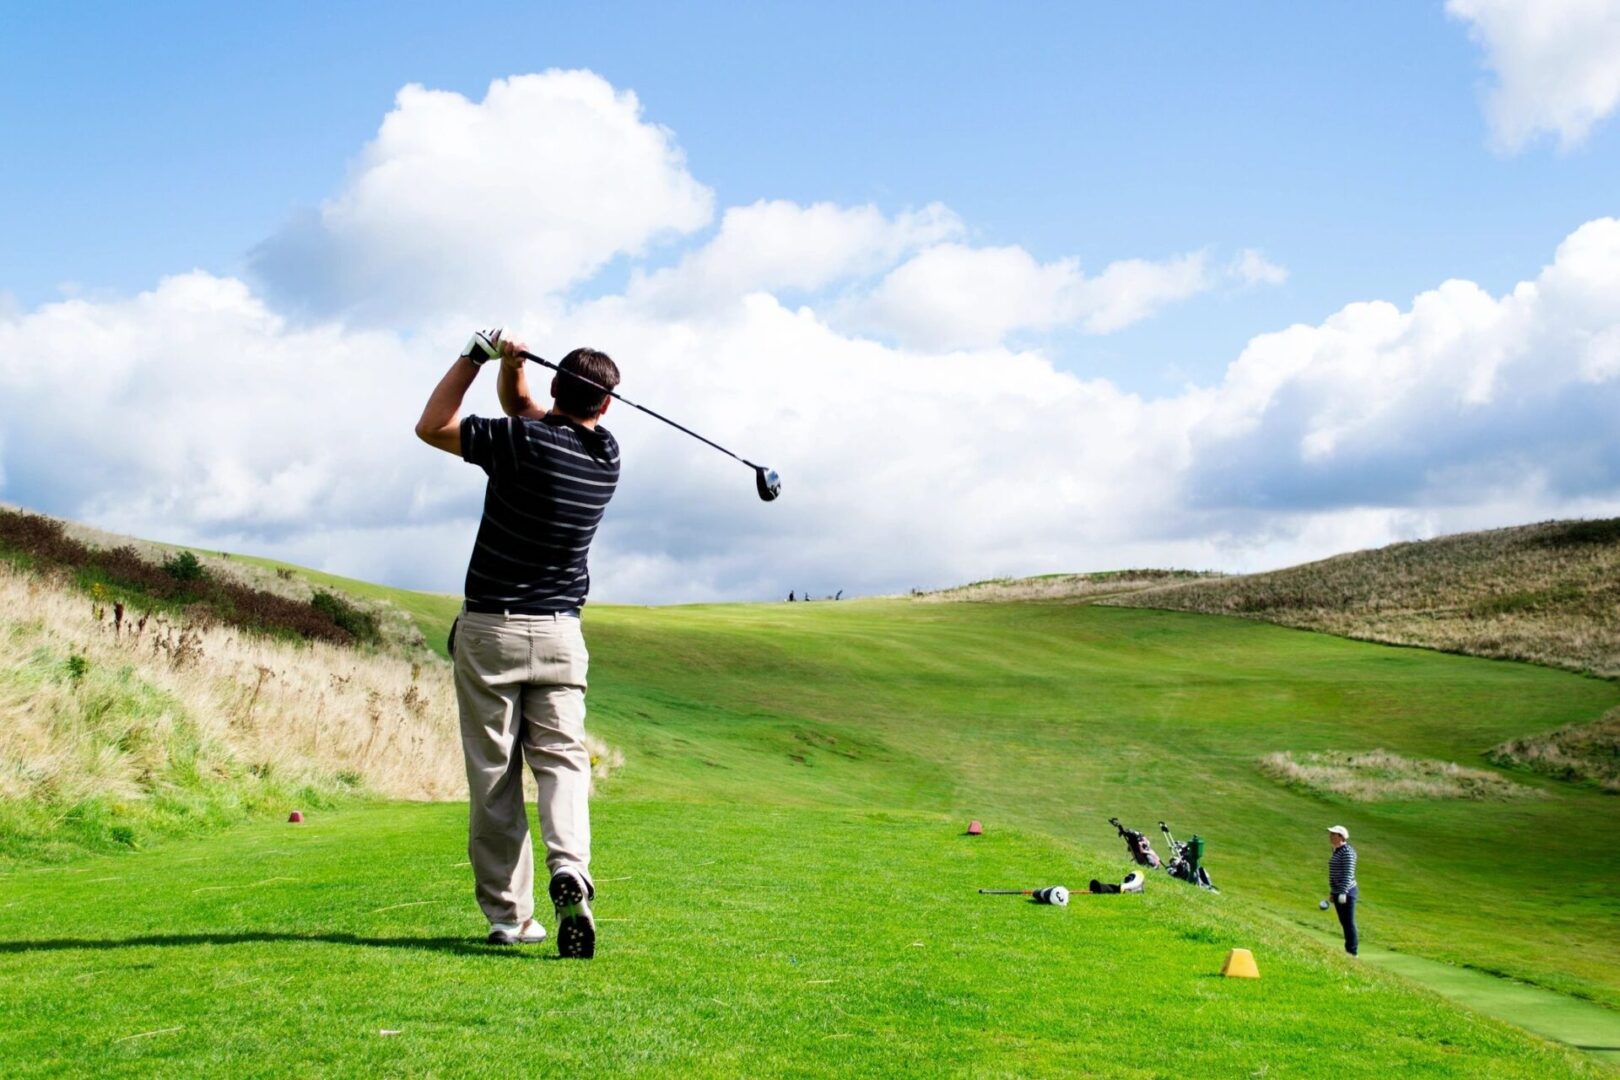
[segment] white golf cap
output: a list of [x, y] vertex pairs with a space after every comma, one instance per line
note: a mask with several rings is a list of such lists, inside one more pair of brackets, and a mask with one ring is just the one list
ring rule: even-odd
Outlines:
[[1335, 825], [1326, 830], [1331, 834], [1336, 834], [1346, 840], [1349, 838], [1348, 830], [1341, 825]]

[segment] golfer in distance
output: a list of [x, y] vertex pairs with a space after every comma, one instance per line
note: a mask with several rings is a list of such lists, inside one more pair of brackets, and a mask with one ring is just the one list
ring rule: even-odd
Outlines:
[[[541, 942], [547, 932], [534, 918], [533, 855], [521, 784], [525, 759], [537, 782], [539, 818], [556, 917], [558, 953], [563, 957], [591, 958], [595, 951], [588, 798], [592, 771], [584, 727], [588, 656], [579, 621], [589, 587], [587, 559], [591, 542], [619, 478], [619, 449], [612, 435], [598, 425], [620, 373], [608, 355], [586, 348], [568, 353], [551, 383], [552, 409], [542, 409], [530, 396], [524, 369], [524, 344], [502, 340], [498, 332], [475, 335], [434, 390], [415, 429], [420, 439], [483, 469], [488, 478], [481, 522], [466, 576], [465, 602], [450, 638], [470, 799], [469, 852], [478, 902], [490, 925], [487, 941], [498, 946]], [[505, 418], [460, 417], [464, 396], [486, 362], [497, 360], [499, 397]]]
[[1356, 850], [1350, 843], [1347, 829], [1340, 824], [1327, 829], [1331, 848], [1329, 867], [1330, 899], [1341, 924], [1344, 936], [1344, 950], [1351, 956], [1358, 955], [1359, 937], [1356, 921], [1356, 906], [1360, 895], [1356, 875]]

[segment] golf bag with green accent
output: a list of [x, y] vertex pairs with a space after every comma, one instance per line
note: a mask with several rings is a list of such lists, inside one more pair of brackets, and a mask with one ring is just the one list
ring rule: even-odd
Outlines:
[[1213, 885], [1203, 864], [1204, 840], [1194, 833], [1186, 843], [1176, 841], [1166, 823], [1161, 821], [1159, 826], [1167, 841], [1172, 857], [1165, 869], [1171, 876], [1213, 892], [1220, 892]]

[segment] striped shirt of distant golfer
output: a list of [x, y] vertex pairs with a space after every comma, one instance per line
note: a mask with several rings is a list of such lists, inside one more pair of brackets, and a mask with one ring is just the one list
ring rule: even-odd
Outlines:
[[1330, 857], [1330, 891], [1335, 898], [1348, 894], [1350, 890], [1357, 887], [1356, 874], [1356, 851], [1350, 843], [1347, 841], [1334, 849]]
[[588, 550], [619, 477], [619, 447], [611, 433], [599, 427], [591, 430], [553, 411], [540, 419], [465, 417], [459, 430], [463, 458], [488, 473], [483, 515], [464, 586], [469, 607], [526, 614], [577, 613], [585, 603], [589, 587]]

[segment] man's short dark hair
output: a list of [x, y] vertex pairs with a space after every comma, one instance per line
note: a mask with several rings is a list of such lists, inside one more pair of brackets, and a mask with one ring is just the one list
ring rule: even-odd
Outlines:
[[[583, 418], [591, 418], [599, 414], [607, 401], [607, 396], [598, 387], [610, 390], [616, 387], [620, 380], [620, 373], [613, 360], [605, 353], [589, 348], [578, 348], [568, 353], [559, 364], [560, 371], [555, 380], [554, 392], [557, 409], [566, 414]], [[595, 386], [569, 376], [574, 373]]]

